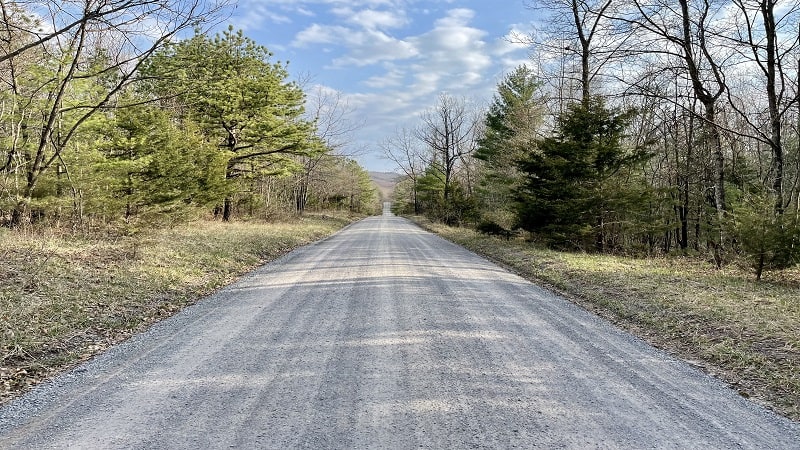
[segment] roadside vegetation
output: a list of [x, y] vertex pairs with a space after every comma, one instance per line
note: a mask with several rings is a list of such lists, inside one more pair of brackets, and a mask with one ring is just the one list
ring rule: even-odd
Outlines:
[[[380, 210], [379, 196], [368, 175], [347, 150], [356, 123], [350, 119], [351, 109], [336, 91], [303, 85], [271, 51], [233, 28], [213, 34], [207, 30], [228, 15], [231, 3], [175, 0], [114, 2], [66, 2], [47, 0], [37, 3], [0, 1], [0, 233], [0, 400], [6, 399], [46, 377], [92, 355], [234, 279], [238, 275], [289, 250], [330, 234], [352, 218]], [[323, 211], [341, 218], [319, 218]]]
[[751, 398], [795, 420], [800, 420], [800, 303], [800, 269], [766, 272], [760, 282], [755, 281], [747, 267], [731, 265], [717, 271], [708, 262], [689, 257], [632, 257], [551, 250], [518, 237], [510, 239], [488, 236], [467, 228], [451, 227], [417, 218], [418, 223], [448, 239], [487, 257], [529, 279], [545, 285], [579, 304], [655, 345], [724, 380], [743, 396]]
[[151, 230], [136, 237], [82, 236], [50, 230], [43, 232], [0, 230], [0, 336], [0, 402], [6, 401], [44, 379], [90, 357], [190, 304], [259, 265], [276, 258], [295, 248], [328, 236], [352, 220], [345, 213], [337, 216], [311, 216], [276, 223], [199, 221], [171, 228]]

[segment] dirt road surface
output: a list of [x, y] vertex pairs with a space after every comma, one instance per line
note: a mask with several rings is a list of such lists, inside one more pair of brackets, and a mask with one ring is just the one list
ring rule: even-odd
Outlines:
[[192, 449], [207, 448], [779, 448], [800, 448], [800, 426], [747, 401], [721, 383], [647, 345], [564, 300], [397, 217], [382, 216], [359, 221], [333, 237], [301, 249], [244, 277], [238, 282], [0, 409], [0, 448], [31, 449], [58, 448]]

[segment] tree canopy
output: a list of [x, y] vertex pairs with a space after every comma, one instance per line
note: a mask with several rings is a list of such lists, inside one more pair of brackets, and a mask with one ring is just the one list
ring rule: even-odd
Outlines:
[[[3, 145], [0, 169], [0, 223], [17, 228], [35, 222], [70, 222], [77, 228], [119, 224], [129, 231], [162, 223], [173, 223], [211, 211], [229, 221], [235, 213], [268, 217], [277, 210], [295, 211], [289, 199], [292, 188], [284, 180], [303, 169], [305, 159], [322, 157], [332, 151], [316, 124], [342, 119], [342, 111], [324, 110], [309, 118], [305, 111], [307, 97], [301, 86], [292, 80], [286, 63], [273, 61], [272, 52], [231, 28], [212, 37], [198, 30], [188, 39], [170, 39], [189, 22], [176, 23], [163, 36], [151, 37], [146, 52], [121, 54], [117, 46], [104, 48], [92, 16], [56, 31], [57, 38], [43, 40], [34, 16], [14, 4], [2, 3], [4, 21], [1, 40], [0, 141]], [[359, 211], [372, 209], [370, 187], [359, 181], [350, 188], [350, 203], [336, 206]], [[155, 6], [130, 2], [131, 11], [140, 7], [155, 14]], [[112, 38], [129, 23], [106, 30]], [[160, 2], [159, 8], [169, 8], [169, 2]], [[315, 198], [315, 205], [329, 205]]]

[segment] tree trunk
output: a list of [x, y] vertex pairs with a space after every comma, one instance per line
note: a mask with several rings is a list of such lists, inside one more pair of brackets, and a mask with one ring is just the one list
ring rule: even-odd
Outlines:
[[763, 20], [766, 42], [766, 64], [764, 68], [767, 80], [766, 90], [770, 120], [770, 130], [771, 134], [769, 143], [773, 158], [773, 165], [774, 175], [772, 187], [775, 197], [775, 211], [778, 215], [783, 214], [784, 208], [783, 182], [784, 174], [784, 154], [782, 144], [782, 129], [781, 116], [779, 108], [779, 96], [777, 84], [779, 63], [776, 45], [777, 37], [776, 23], [774, 13], [775, 2], [769, 1], [763, 1], [760, 6]]
[[232, 213], [232, 200], [230, 196], [226, 196], [223, 203], [222, 220], [225, 222], [231, 221], [230, 220]]
[[762, 249], [761, 253], [760, 253], [758, 262], [756, 268], [756, 281], [761, 281], [765, 264], [765, 257], [763, 249]]
[[299, 184], [295, 189], [295, 204], [297, 213], [301, 214], [305, 211], [308, 197], [308, 188], [306, 180], [301, 180]]
[[25, 222], [26, 222], [25, 218], [28, 214], [27, 202], [21, 201], [17, 203], [12, 211], [11, 219], [9, 224], [11, 228], [17, 228], [21, 226]]
[[721, 142], [720, 134], [715, 122], [715, 108], [713, 103], [709, 104], [704, 104], [705, 110], [705, 121], [704, 126], [706, 130], [706, 139], [711, 148], [714, 161], [714, 205], [717, 215], [716, 227], [718, 232], [717, 241], [713, 247], [715, 264], [718, 270], [722, 265], [722, 255], [724, 251], [725, 237], [723, 220], [725, 219], [726, 207], [725, 181], [724, 162], [724, 154]]

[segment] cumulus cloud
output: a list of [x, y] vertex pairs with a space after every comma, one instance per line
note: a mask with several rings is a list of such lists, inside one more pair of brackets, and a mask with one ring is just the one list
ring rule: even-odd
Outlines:
[[430, 106], [440, 92], [446, 91], [452, 94], [487, 101], [504, 72], [527, 61], [527, 46], [513, 42], [510, 38], [516, 30], [525, 29], [509, 24], [505, 36], [490, 33], [479, 25], [481, 21], [474, 10], [462, 7], [450, 0], [427, 1], [419, 0], [239, 0], [264, 7], [257, 10], [263, 20], [279, 25], [289, 19], [294, 20], [289, 51], [310, 56], [321, 70], [330, 71], [326, 76], [364, 120], [366, 126], [359, 132], [360, 140], [378, 142], [397, 127], [414, 123], [419, 114]]
[[236, 27], [245, 30], [255, 30], [264, 27], [266, 23], [277, 24], [284, 24], [291, 23], [290, 12], [279, 6], [273, 5], [271, 0], [239, 0], [238, 8], [246, 12], [246, 14], [241, 14], [236, 17]]
[[403, 69], [392, 64], [387, 64], [385, 68], [386, 72], [382, 75], [372, 76], [363, 82], [364, 85], [371, 88], [378, 89], [398, 88], [403, 86], [406, 77], [406, 73]]

